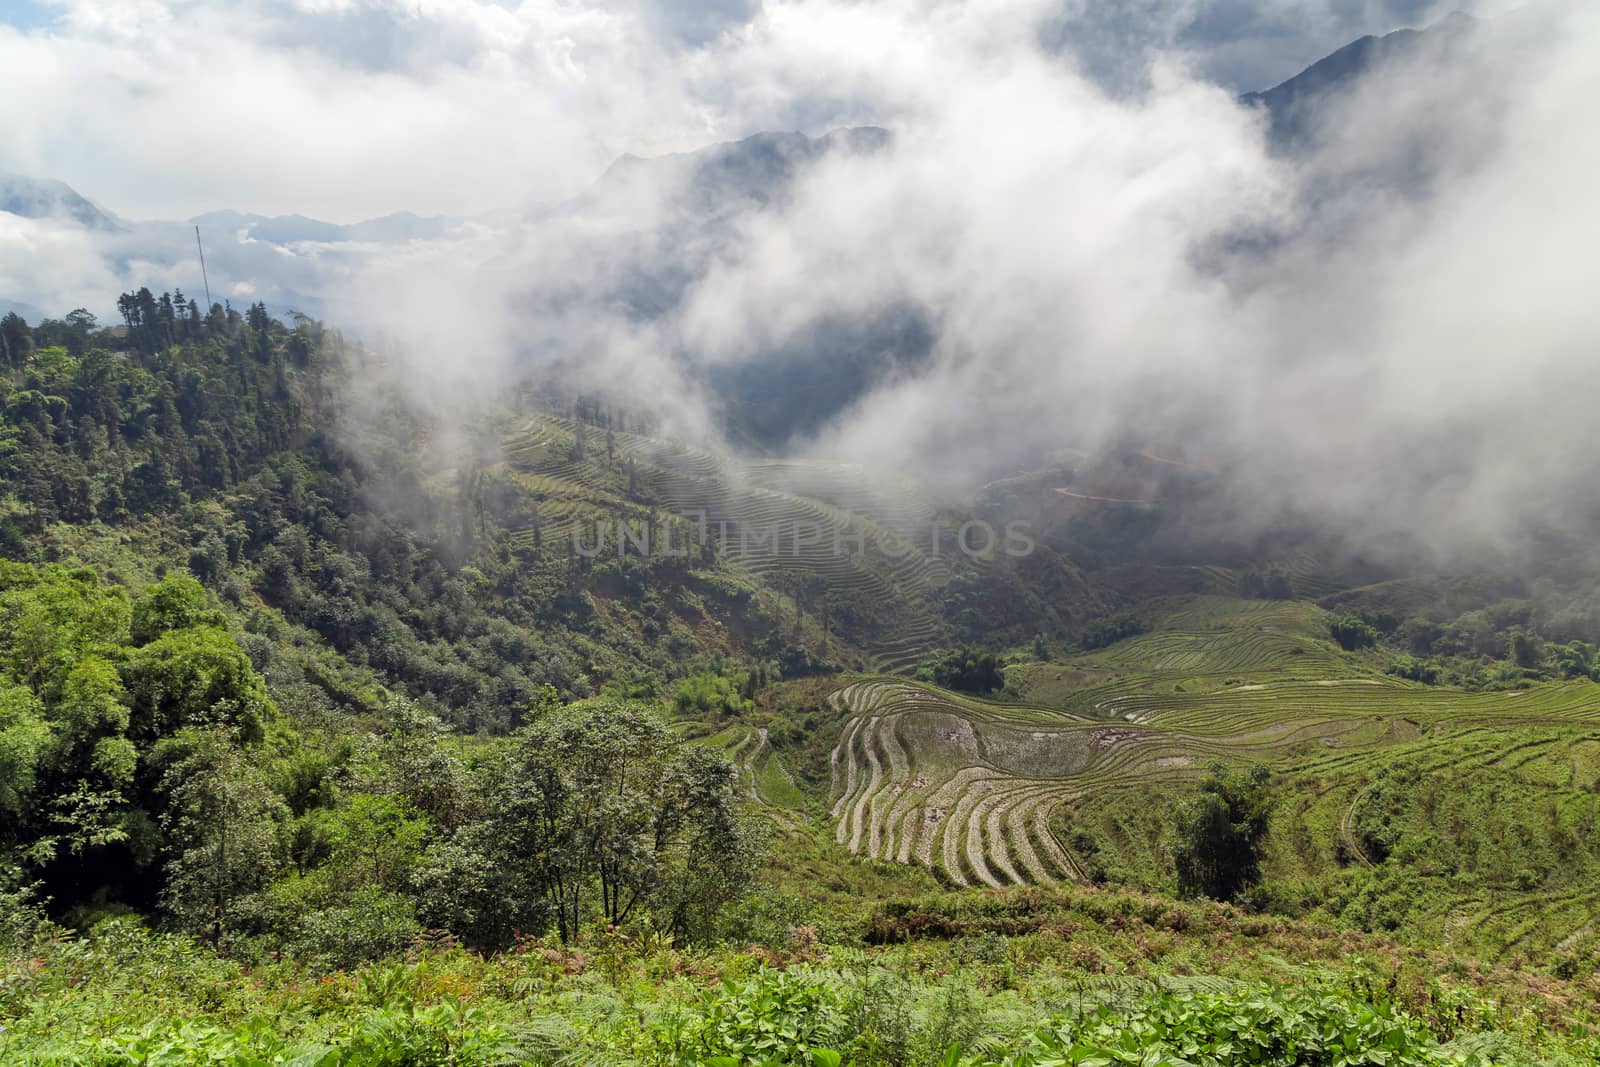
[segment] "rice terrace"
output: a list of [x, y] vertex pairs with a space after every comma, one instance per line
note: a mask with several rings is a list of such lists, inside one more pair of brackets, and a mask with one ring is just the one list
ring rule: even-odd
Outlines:
[[[1158, 863], [1159, 835], [1139, 817], [1214, 761], [1265, 763], [1304, 791], [1291, 815], [1273, 829], [1284, 851], [1273, 859], [1289, 870], [1310, 872], [1342, 862], [1373, 865], [1362, 842], [1372, 786], [1392, 766], [1478, 777], [1556, 804], [1578, 803], [1591, 826], [1600, 779], [1600, 686], [1584, 683], [1495, 692], [1454, 691], [1407, 682], [1354, 665], [1318, 632], [1317, 610], [1298, 604], [1248, 605], [1202, 597], [1175, 607], [1166, 627], [1091, 656], [1019, 668], [1019, 690], [1046, 703], [984, 701], [892, 678], [858, 681], [829, 696], [844, 724], [832, 756], [831, 809], [838, 843], [866, 856], [932, 867], [956, 886], [1088, 881], [1082, 849], [1130, 870]], [[1515, 907], [1516, 921], [1477, 898], [1458, 903], [1454, 924], [1520, 924], [1511, 947], [1544, 951], [1563, 940], [1585, 936], [1600, 889], [1573, 887]], [[1115, 674], [1115, 679], [1062, 692], [1057, 679]], [[1129, 677], [1119, 672], [1136, 663], [1150, 668]]]

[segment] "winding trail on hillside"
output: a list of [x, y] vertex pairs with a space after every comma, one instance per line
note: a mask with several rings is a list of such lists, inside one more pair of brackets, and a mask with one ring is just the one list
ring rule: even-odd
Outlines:
[[1371, 791], [1374, 786], [1368, 785], [1358, 792], [1342, 816], [1340, 831], [1348, 851], [1364, 866], [1372, 869], [1375, 865], [1366, 855], [1359, 843], [1354, 829], [1355, 813], [1359, 805]]

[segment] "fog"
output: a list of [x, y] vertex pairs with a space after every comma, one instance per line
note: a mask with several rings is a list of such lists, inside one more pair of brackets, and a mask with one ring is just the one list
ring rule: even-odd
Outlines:
[[[1593, 177], [1600, 172], [1600, 12], [1576, 3], [1505, 14], [1387, 60], [1285, 145], [1236, 93], [1281, 79], [1353, 37], [1443, 15], [1438, 5], [1149, 0], [1108, 19], [1100, 5], [1009, 1], [600, 6], [385, 4], [71, 5], [51, 30], [0, 31], [0, 84], [15, 92], [26, 78], [39, 105], [0, 156], [0, 168], [65, 178], [124, 213], [178, 216], [223, 206], [351, 220], [409, 208], [458, 219], [431, 239], [273, 245], [258, 254], [297, 261], [289, 294], [314, 293], [327, 320], [387, 344], [418, 397], [495, 397], [511, 384], [558, 384], [656, 413], [665, 432], [736, 449], [736, 406], [716, 383], [811, 356], [873, 364], [846, 402], [769, 447], [909, 474], [961, 493], [1003, 473], [1042, 466], [1061, 450], [1151, 446], [1225, 472], [1226, 515], [1243, 531], [1294, 516], [1377, 542], [1400, 535], [1442, 552], [1513, 543], [1534, 524], [1576, 527], [1592, 518], [1590, 402], [1600, 384], [1600, 313], [1588, 258], [1600, 232]], [[101, 239], [0, 213], [0, 295], [45, 306], [76, 287], [100, 299], [138, 273], [125, 254], [108, 267]], [[690, 160], [609, 165], [618, 155], [684, 151], [766, 130], [827, 131], [868, 124], [890, 131], [884, 141], [816, 150], [794, 142], [739, 163], [727, 199], [703, 196], [707, 170]], [[243, 257], [212, 269], [216, 294], [255, 299], [261, 264]], [[147, 281], [193, 273], [176, 243]]]

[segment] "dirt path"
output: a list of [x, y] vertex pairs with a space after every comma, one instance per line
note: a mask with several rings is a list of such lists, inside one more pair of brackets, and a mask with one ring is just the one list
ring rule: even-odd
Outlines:
[[1355, 811], [1361, 802], [1372, 789], [1370, 785], [1358, 792], [1341, 818], [1340, 832], [1348, 850], [1362, 865], [1370, 868], [1375, 866], [1365, 854], [1358, 841], [1354, 829], [1354, 821]]

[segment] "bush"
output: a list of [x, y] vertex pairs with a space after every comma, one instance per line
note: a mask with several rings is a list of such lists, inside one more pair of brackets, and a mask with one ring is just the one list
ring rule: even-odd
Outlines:
[[1090, 624], [1079, 642], [1086, 651], [1103, 648], [1122, 640], [1145, 633], [1148, 628], [1138, 617], [1123, 616]]
[[1461, 1062], [1441, 1048], [1422, 1023], [1388, 1002], [1365, 1003], [1336, 988], [1292, 990], [1277, 986], [1254, 985], [1219, 993], [1159, 992], [1133, 1004], [1106, 1004], [1072, 1018], [1058, 1020], [1040, 1029], [1030, 1044], [999, 1062], [1007, 1067], [1073, 1063], [1204, 1064], [1270, 1067], [1320, 1067], [1364, 1063], [1428, 1067]]
[[922, 664], [917, 673], [918, 680], [930, 681], [944, 688], [977, 693], [986, 693], [1003, 688], [1005, 684], [1001, 661], [997, 654], [971, 645], [962, 646], [937, 652]]
[[403, 896], [374, 889], [359, 891], [350, 903], [313, 912], [303, 918], [290, 946], [293, 954], [321, 968], [334, 969], [348, 968], [362, 962], [398, 955], [408, 948], [422, 931], [411, 902]]
[[1194, 794], [1179, 800], [1173, 806], [1174, 838], [1170, 848], [1180, 890], [1185, 895], [1204, 895], [1219, 900], [1232, 900], [1259, 880], [1261, 857], [1270, 809], [1267, 769], [1259, 766], [1245, 774], [1215, 765]]
[[1361, 618], [1349, 615], [1338, 615], [1329, 620], [1329, 631], [1334, 640], [1346, 651], [1353, 651], [1375, 645], [1378, 639], [1378, 631]]
[[6, 884], [5, 872], [0, 871], [0, 952], [14, 951], [27, 945], [46, 921], [42, 908], [38, 905], [31, 887], [13, 887]]
[[1441, 669], [1436, 663], [1403, 654], [1392, 661], [1387, 669], [1388, 674], [1429, 685], [1436, 685], [1440, 679]]

